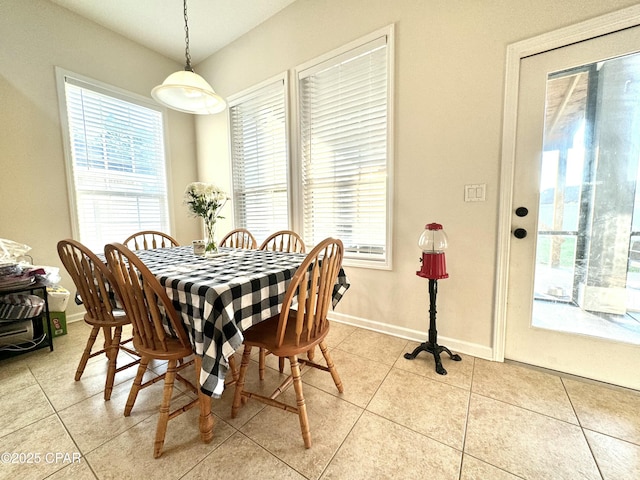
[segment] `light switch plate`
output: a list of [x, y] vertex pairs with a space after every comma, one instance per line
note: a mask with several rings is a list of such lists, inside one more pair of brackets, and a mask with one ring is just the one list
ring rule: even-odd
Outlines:
[[478, 202], [485, 201], [486, 191], [486, 184], [471, 184], [469, 185], [465, 185], [464, 195], [465, 197], [465, 202]]

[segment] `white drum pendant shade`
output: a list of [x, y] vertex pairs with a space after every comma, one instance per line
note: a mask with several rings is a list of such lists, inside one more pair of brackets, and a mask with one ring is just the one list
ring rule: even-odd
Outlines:
[[215, 114], [223, 111], [226, 107], [226, 103], [223, 98], [216, 94], [213, 89], [204, 78], [192, 71], [186, 70], [182, 70], [174, 73], [168, 76], [162, 84], [157, 86], [152, 90], [151, 94], [154, 99], [160, 103], [172, 109], [187, 113], [204, 115], [209, 114]]
[[161, 85], [156, 86], [151, 92], [152, 97], [159, 103], [172, 109], [186, 113], [203, 115], [221, 113], [226, 107], [226, 103], [223, 98], [218, 95], [204, 78], [194, 72], [191, 66], [191, 59], [189, 49], [189, 33], [187, 9], [187, 0], [183, 0], [183, 5], [185, 28], [185, 56], [186, 62], [185, 69], [174, 73], [168, 76]]

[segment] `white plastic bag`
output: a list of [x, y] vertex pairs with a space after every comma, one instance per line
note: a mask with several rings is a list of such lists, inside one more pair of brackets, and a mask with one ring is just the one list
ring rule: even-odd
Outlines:
[[44, 283], [49, 286], [57, 286], [61, 280], [61, 277], [59, 273], [60, 269], [56, 267], [46, 266], [30, 266], [28, 267], [22, 267], [26, 270], [29, 270], [33, 272], [38, 272], [35, 274], [38, 279]]
[[31, 247], [27, 245], [22, 244], [6, 239], [0, 239], [0, 264], [18, 263], [21, 257], [25, 256], [31, 249]]

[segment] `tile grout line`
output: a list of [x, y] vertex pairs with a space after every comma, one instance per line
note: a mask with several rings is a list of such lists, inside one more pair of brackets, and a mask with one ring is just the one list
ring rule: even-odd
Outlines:
[[476, 392], [472, 392], [474, 395], [510, 406], [538, 415], [570, 425], [582, 429], [583, 427], [579, 424], [572, 423], [566, 420], [561, 419], [532, 409], [524, 406], [519, 405], [500, 399]]
[[471, 454], [465, 453], [464, 456], [467, 457], [473, 458], [482, 463], [490, 466], [495, 469], [505, 473], [509, 475], [510, 476], [520, 479], [527, 480], [527, 478], [517, 474], [513, 472], [497, 466], [482, 459], [477, 457], [477, 456]]
[[[208, 453], [199, 461], [194, 464], [175, 480], [181, 480], [191, 472], [199, 465], [203, 463], [207, 458], [215, 452], [223, 445], [227, 442], [234, 436], [237, 434], [243, 434], [232, 425], [226, 422], [234, 431], [228, 437], [214, 448]], [[224, 420], [217, 416], [216, 417], [222, 421]], [[212, 415], [216, 415], [213, 413], [212, 411]]]
[[[396, 366], [396, 361], [403, 357], [404, 353], [401, 353], [396, 359], [383, 379], [373, 395], [372, 395], [364, 409], [368, 413], [414, 433], [453, 450], [460, 452], [462, 461], [463, 450], [454, 447], [442, 441], [410, 427], [378, 413], [368, 410], [369, 405], [391, 372], [395, 369], [404, 373], [444, 385], [466, 391], [466, 389], [462, 387], [437, 380], [427, 376], [418, 374], [401, 368]], [[404, 351], [411, 341], [409, 339], [402, 351]], [[475, 357], [471, 356], [474, 360], [474, 366], [475, 364]], [[465, 423], [465, 430], [466, 428], [466, 421]]]
[[[262, 450], [275, 459], [293, 470], [303, 477], [308, 479], [309, 478], [293, 466], [284, 460], [274, 454], [267, 449], [262, 445], [257, 442], [239, 430], [236, 433], [241, 435], [257, 446]], [[320, 474], [324, 473], [324, 471]]]
[[[27, 367], [34, 378], [43, 395], [49, 403], [54, 413], [62, 427], [65, 431], [75, 447], [79, 453], [82, 453], [82, 457], [90, 471], [94, 476], [97, 480], [99, 478], [97, 474], [88, 460], [85, 453], [83, 453], [73, 436], [60, 416], [58, 409], [54, 406], [49, 397], [46, 393], [40, 382], [32, 370], [32, 368], [29, 364]], [[44, 478], [47, 478], [67, 468], [71, 468], [71, 465], [67, 465], [57, 470], [50, 475]]]
[[[500, 401], [496, 399], [479, 394], [473, 391], [476, 369], [476, 357], [471, 357], [475, 360], [473, 365], [471, 382], [469, 392], [469, 400], [467, 412], [467, 418], [465, 424], [465, 428], [462, 453], [459, 480], [462, 480], [462, 468], [464, 464], [464, 459], [466, 456], [470, 457], [501, 471], [518, 478], [525, 478], [487, 461], [486, 459], [482, 459], [469, 453], [465, 452], [465, 448], [466, 444], [471, 405], [472, 395], [475, 395], [493, 400]], [[501, 401], [503, 403], [519, 408], [523, 408], [523, 410], [527, 410], [522, 407]], [[538, 413], [537, 411], [532, 413]]]
[[475, 357], [471, 357], [474, 359], [472, 368], [470, 385], [469, 388], [469, 393], [467, 405], [466, 417], [464, 426], [463, 439], [461, 451], [458, 480], [462, 480], [462, 473], [464, 461], [465, 453], [466, 440], [467, 440], [468, 425], [470, 416], [471, 398], [473, 390], [474, 379], [476, 366]]
[[[333, 454], [329, 459], [326, 465], [318, 477], [318, 479], [322, 477], [329, 467], [334, 459], [349, 437], [364, 414], [366, 412], [385, 418], [385, 420], [392, 421], [367, 410], [369, 405], [394, 367], [395, 363], [393, 363], [371, 396], [364, 407], [360, 407], [350, 402], [347, 402], [362, 409], [358, 417], [340, 443]], [[334, 347], [334, 349], [338, 349], [339, 344]], [[340, 350], [344, 352], [349, 353], [352, 353], [345, 350]], [[408, 341], [404, 346], [403, 351], [408, 343]], [[356, 331], [351, 333], [348, 337]]]
[[[317, 477], [319, 479], [324, 474], [342, 446], [353, 430], [365, 411], [365, 408], [359, 406], [332, 393], [315, 386], [307, 383], [307, 385], [329, 395], [333, 395], [341, 400], [362, 410], [362, 411], [342, 441], [337, 447], [335, 451], [328, 460], [326, 465]], [[237, 433], [239, 433], [266, 452], [271, 456], [290, 468], [303, 477], [309, 480], [314, 480], [301, 472], [293, 466], [273, 453], [244, 433], [239, 429], [237, 429]], [[339, 345], [357, 330], [353, 331], [333, 347], [328, 347], [332, 351], [336, 349]], [[265, 408], [269, 408], [267, 406], [257, 412], [248, 420], [242, 425], [246, 425], [253, 418], [261, 412]], [[310, 368], [305, 368], [301, 373], [302, 382], [304, 383], [304, 374], [311, 370]], [[264, 365], [268, 368], [277, 371], [273, 366]], [[293, 388], [290, 384], [285, 390]], [[257, 364], [257, 360], [252, 359], [253, 362]], [[351, 353], [344, 350], [340, 350], [344, 352]]]
[[560, 380], [566, 395], [568, 399], [575, 416], [578, 422], [582, 435], [587, 446], [601, 478], [605, 478], [602, 471], [599, 463], [593, 450], [592, 446], [589, 441], [585, 433], [585, 427], [584, 427], [572, 400], [571, 396], [568, 391], [564, 379], [560, 376]]
[[[72, 442], [84, 459], [86, 464], [97, 480], [100, 477], [87, 458], [88, 455], [134, 428], [151, 417], [156, 414], [155, 412], [148, 415], [119, 433], [105, 440], [104, 442], [85, 452], [80, 448], [76, 440], [60, 416], [60, 412], [67, 410], [83, 402], [88, 401], [95, 397], [103, 396], [105, 390], [103, 389], [76, 402], [66, 406], [60, 410], [55, 407], [34, 373], [31, 366], [27, 364], [27, 367], [34, 378], [38, 387], [49, 403], [56, 416]], [[173, 389], [178, 392], [177, 398], [184, 395], [188, 397], [188, 393], [178, 388]], [[119, 382], [114, 382], [114, 388], [129, 382], [129, 380], [123, 380]], [[153, 376], [160, 376], [157, 372], [150, 368], [146, 371]], [[52, 475], [61, 471], [69, 466], [67, 466], [51, 474]], [[102, 404], [107, 401], [101, 400]]]
[[[494, 401], [529, 412], [533, 414], [542, 416], [552, 420], [558, 421], [571, 426], [579, 428], [584, 437], [584, 429], [581, 424], [578, 416], [574, 408], [569, 395], [563, 382], [562, 384], [565, 394], [570, 402], [573, 411], [578, 424], [573, 423], [569, 421], [555, 417], [546, 413], [543, 413], [521, 405], [487, 395], [476, 392], [473, 392], [473, 381], [472, 379], [471, 394]], [[512, 472], [507, 471], [502, 468], [485, 461], [487, 460], [477, 459], [479, 460], [501, 470], [517, 476], [517, 475]], [[595, 457], [588, 442], [585, 438], [591, 454], [595, 462]], [[562, 377], [556, 374], [546, 372], [550, 375], [557, 377], [562, 381]], [[599, 475], [603, 478], [599, 468], [598, 466]], [[465, 432], [465, 443], [466, 441], [466, 430]], [[476, 457], [472, 455], [468, 455], [474, 458]], [[474, 374], [475, 372], [475, 363], [474, 365]]]

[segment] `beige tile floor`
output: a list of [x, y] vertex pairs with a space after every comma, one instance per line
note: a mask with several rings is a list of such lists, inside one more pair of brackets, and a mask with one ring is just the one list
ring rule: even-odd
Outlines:
[[[130, 418], [122, 415], [134, 370], [119, 372], [110, 402], [102, 400], [106, 362], [100, 357], [91, 360], [81, 381], [72, 380], [88, 331], [84, 323], [72, 323], [67, 335], [55, 339], [55, 351], [42, 350], [0, 362], [0, 479], [242, 479], [253, 478], [292, 479], [536, 479], [640, 479], [640, 393], [512, 363], [495, 363], [464, 355], [462, 362], [443, 361], [449, 375], [435, 375], [432, 358], [424, 353], [411, 362], [402, 355], [416, 347], [416, 343], [333, 322], [328, 344], [345, 386], [345, 394], [338, 394], [328, 374], [313, 370], [303, 375], [313, 442], [313, 448], [304, 450], [297, 416], [250, 401], [235, 420], [230, 418], [231, 389], [212, 404], [216, 422], [214, 441], [206, 445], [199, 441], [197, 408], [170, 421], [162, 458], [153, 460], [152, 446], [162, 388], [160, 383], [141, 393]], [[263, 389], [278, 384], [277, 359], [270, 357]], [[188, 401], [190, 395], [178, 389], [174, 394], [174, 406]], [[260, 389], [256, 368], [252, 368], [251, 385]], [[162, 372], [163, 364], [155, 363], [154, 372]], [[290, 389], [283, 395], [292, 400]]]

